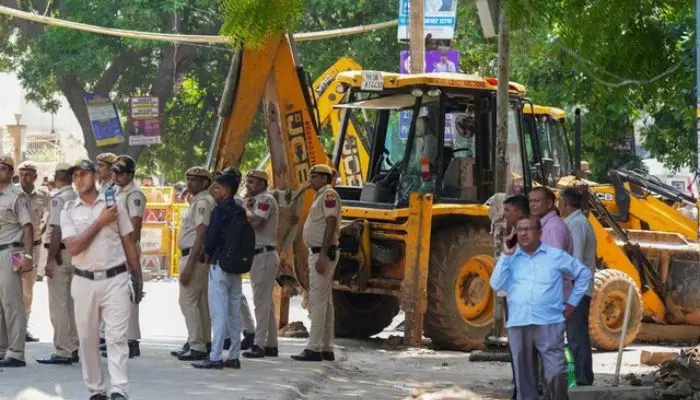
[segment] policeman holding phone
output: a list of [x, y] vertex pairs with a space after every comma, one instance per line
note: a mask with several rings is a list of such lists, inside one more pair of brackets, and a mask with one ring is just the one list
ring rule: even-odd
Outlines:
[[331, 185], [334, 175], [334, 170], [327, 165], [319, 164], [311, 167], [309, 185], [317, 193], [303, 227], [303, 239], [309, 250], [309, 301], [311, 324], [309, 340], [305, 350], [298, 355], [293, 355], [292, 359], [300, 361], [334, 361], [334, 310], [332, 298], [332, 286], [334, 273], [339, 259], [338, 246], [340, 231], [341, 205], [339, 196]]
[[[98, 326], [101, 316], [104, 321], [111, 388], [111, 400], [127, 399], [128, 382], [126, 362], [128, 358], [127, 330], [131, 304], [140, 302], [142, 294], [141, 266], [135, 243], [132, 237], [133, 227], [127, 211], [122, 205], [117, 204], [113, 191], [108, 190], [101, 194], [96, 189], [96, 168], [91, 160], [82, 160], [71, 168], [72, 180], [78, 194], [78, 199], [67, 202], [60, 219], [61, 230], [66, 248], [73, 258], [74, 274], [71, 289], [82, 358], [83, 380], [91, 395], [90, 400], [107, 400], [107, 391], [103, 381], [98, 346]], [[128, 270], [138, 277], [138, 282], [133, 285]]]

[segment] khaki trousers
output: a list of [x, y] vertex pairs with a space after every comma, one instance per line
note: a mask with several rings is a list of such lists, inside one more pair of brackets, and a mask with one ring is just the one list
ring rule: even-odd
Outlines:
[[[196, 263], [190, 282], [187, 286], [179, 285], [179, 303], [181, 311], [184, 317], [188, 333], [188, 342], [191, 349], [196, 351], [207, 352], [206, 345], [211, 341], [211, 324], [208, 300], [208, 265], [201, 263]], [[184, 256], [180, 258], [180, 270], [184, 272], [189, 256]]]
[[78, 349], [79, 345], [74, 313], [74, 308], [73, 299], [71, 296], [71, 285], [73, 277], [73, 269], [70, 256], [66, 250], [62, 250], [61, 253], [63, 264], [54, 266], [52, 278], [47, 278], [47, 282], [49, 301], [49, 309], [50, 317], [54, 330], [54, 334], [53, 341], [56, 354], [63, 357], [71, 357], [74, 350]]
[[33, 246], [34, 265], [32, 271], [27, 272], [22, 274], [22, 285], [23, 301], [26, 318], [26, 324], [28, 327], [32, 307], [33, 297], [33, 290], [36, 280], [38, 273], [38, 264], [39, 250], [40, 246]]
[[277, 347], [278, 343], [277, 328], [273, 297], [273, 290], [279, 267], [280, 261], [277, 251], [265, 251], [254, 256], [253, 263], [250, 273], [254, 299], [254, 304], [256, 320], [255, 339], [255, 344], [260, 347]]
[[74, 309], [82, 359], [82, 366], [83, 380], [91, 395], [107, 392], [102, 375], [101, 360], [99, 348], [99, 335], [100, 315], [104, 322], [108, 361], [108, 369], [111, 383], [112, 391], [126, 395], [128, 387], [127, 366], [129, 351], [127, 339], [127, 333], [129, 317], [131, 306], [129, 285], [130, 285], [129, 273], [125, 272], [114, 277], [99, 281], [95, 281], [74, 275], [72, 282], [71, 292], [74, 302]]
[[255, 333], [255, 321], [246, 298], [246, 297], [243, 293], [241, 296], [241, 304], [240, 306], [243, 332], [247, 333]]
[[306, 349], [318, 352], [333, 351], [334, 341], [334, 311], [332, 291], [333, 277], [340, 256], [336, 256], [336, 260], [327, 262], [325, 274], [321, 275], [316, 271], [315, 266], [319, 256], [318, 254], [313, 254], [309, 248], [309, 307], [311, 323], [309, 339]]
[[24, 309], [22, 290], [22, 281], [20, 273], [12, 271], [10, 262], [10, 252], [22, 252], [22, 250], [17, 248], [11, 248], [0, 251], [0, 356], [10, 357], [24, 362], [24, 356], [26, 325], [26, 317]]

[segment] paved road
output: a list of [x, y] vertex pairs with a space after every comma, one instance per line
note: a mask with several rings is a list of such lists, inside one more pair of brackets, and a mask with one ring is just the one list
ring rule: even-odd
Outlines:
[[[281, 338], [279, 359], [242, 360], [242, 370], [200, 371], [171, 357], [168, 353], [185, 342], [185, 326], [177, 302], [177, 284], [173, 282], [146, 282], [147, 296], [142, 303], [141, 318], [143, 336], [142, 357], [129, 361], [130, 393], [133, 399], [219, 399], [223, 397], [230, 399], [402, 399], [416, 389], [442, 388], [457, 385], [465, 386], [486, 398], [507, 398], [510, 389], [511, 365], [502, 363], [469, 363], [467, 353], [397, 348], [380, 339], [365, 341], [339, 340], [336, 363], [300, 363], [291, 361], [289, 356], [302, 351], [306, 339]], [[46, 366], [37, 364], [34, 360], [52, 353], [51, 339], [53, 332], [49, 321], [46, 285], [40, 281], [35, 288], [34, 312], [30, 323], [32, 331], [42, 342], [27, 344], [27, 368], [0, 370], [0, 399], [11, 398], [27, 387], [35, 387], [43, 391], [54, 393], [58, 387], [66, 399], [88, 399], [87, 393], [82, 384], [80, 366]], [[615, 353], [596, 353], [594, 359], [598, 385], [608, 383], [615, 364]], [[622, 373], [649, 371], [649, 367], [639, 366], [639, 348], [626, 352]], [[303, 321], [308, 328], [309, 323], [298, 296], [291, 302], [290, 321]], [[245, 283], [244, 292], [252, 301], [251, 287]], [[389, 329], [379, 337], [401, 334]], [[395, 326], [403, 317], [397, 316], [391, 326]]]

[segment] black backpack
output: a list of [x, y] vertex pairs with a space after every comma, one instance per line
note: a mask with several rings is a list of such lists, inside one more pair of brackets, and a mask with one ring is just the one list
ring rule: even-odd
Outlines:
[[248, 220], [245, 212], [242, 207], [232, 207], [227, 204], [219, 204], [218, 206], [230, 216], [228, 223], [223, 228], [221, 233], [224, 235], [224, 247], [219, 249], [218, 256], [218, 262], [223, 271], [232, 274], [241, 274], [249, 272], [252, 266], [255, 248], [255, 232]]

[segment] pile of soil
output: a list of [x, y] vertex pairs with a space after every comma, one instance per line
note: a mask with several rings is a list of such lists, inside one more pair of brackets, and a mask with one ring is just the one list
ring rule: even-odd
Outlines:
[[655, 386], [655, 397], [666, 400], [700, 400], [700, 345], [682, 350], [679, 355], [675, 359], [664, 362], [658, 370], [652, 373], [638, 377], [634, 374], [630, 374], [624, 377], [634, 386]]
[[307, 329], [301, 321], [295, 321], [297, 322], [292, 322], [286, 325], [280, 329], [278, 335], [282, 337], [299, 338], [308, 338], [309, 336]]
[[414, 390], [410, 396], [403, 399], [405, 400], [466, 400], [479, 399], [481, 397], [468, 390], [457, 387], [446, 389], [433, 392], [426, 392], [418, 390]]

